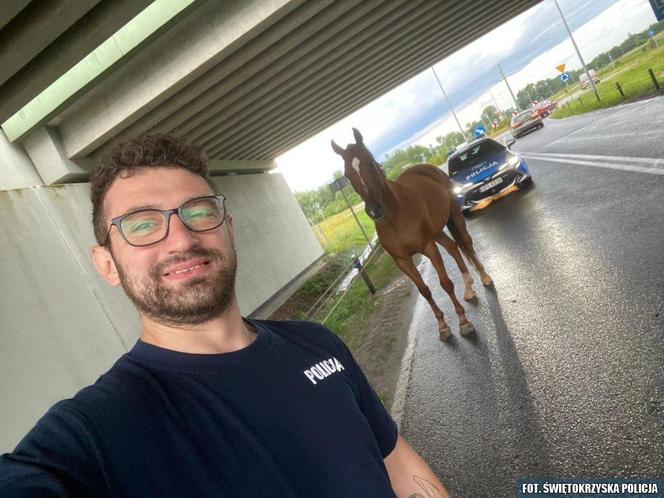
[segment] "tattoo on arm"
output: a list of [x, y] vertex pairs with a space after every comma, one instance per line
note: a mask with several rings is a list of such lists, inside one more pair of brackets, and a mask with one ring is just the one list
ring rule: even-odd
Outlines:
[[418, 486], [424, 491], [424, 495], [417, 493], [412, 494], [407, 498], [439, 498], [443, 496], [439, 489], [433, 484], [427, 480], [414, 474], [413, 479]]

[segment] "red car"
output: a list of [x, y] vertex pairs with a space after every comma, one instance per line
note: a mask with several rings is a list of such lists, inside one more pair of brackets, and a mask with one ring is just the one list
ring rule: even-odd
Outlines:
[[535, 109], [539, 116], [543, 118], [551, 114], [557, 107], [558, 103], [549, 101], [543, 101], [536, 106]]

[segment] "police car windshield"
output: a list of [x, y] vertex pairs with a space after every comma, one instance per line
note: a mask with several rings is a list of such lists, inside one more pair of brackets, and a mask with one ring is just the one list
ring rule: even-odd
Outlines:
[[449, 176], [453, 177], [482, 161], [486, 156], [500, 151], [504, 151], [505, 147], [493, 140], [489, 139], [478, 143], [462, 151], [448, 160]]

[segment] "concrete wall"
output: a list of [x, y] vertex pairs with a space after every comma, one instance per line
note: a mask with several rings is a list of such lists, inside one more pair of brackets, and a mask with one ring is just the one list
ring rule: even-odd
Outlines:
[[3, 130], [0, 128], [0, 191], [28, 187], [36, 185], [42, 185], [43, 183], [35, 167], [23, 146], [9, 142]]
[[[89, 256], [89, 248], [94, 242], [90, 221], [89, 187], [86, 183], [0, 191], [0, 401], [0, 453], [10, 450], [56, 400], [71, 396], [79, 389], [93, 382], [133, 345], [140, 333], [137, 312], [121, 289], [110, 288], [96, 273]], [[238, 276], [238, 296], [243, 313], [247, 315], [318, 258], [323, 252], [281, 174], [258, 174], [220, 177], [214, 179], [228, 199], [227, 206], [234, 219], [239, 263]]]

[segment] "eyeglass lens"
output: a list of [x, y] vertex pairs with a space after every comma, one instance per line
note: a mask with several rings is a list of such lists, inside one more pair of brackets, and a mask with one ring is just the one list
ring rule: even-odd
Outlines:
[[[159, 210], [145, 210], [130, 214], [122, 219], [120, 226], [122, 233], [130, 244], [138, 246], [153, 244], [165, 238], [168, 232], [167, 216]], [[179, 210], [183, 223], [192, 231], [206, 231], [221, 225], [224, 215], [221, 201], [215, 198], [204, 198], [202, 199], [193, 199], [182, 206]]]

